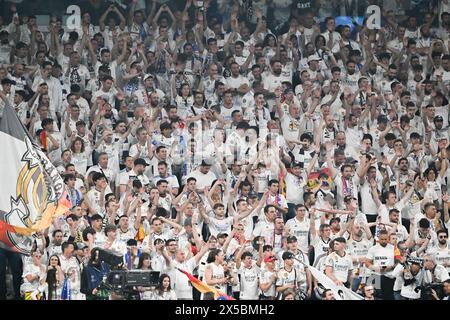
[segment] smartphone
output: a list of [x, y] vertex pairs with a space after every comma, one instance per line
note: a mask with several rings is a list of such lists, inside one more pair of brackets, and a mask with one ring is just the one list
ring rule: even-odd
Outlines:
[[448, 185], [441, 185], [441, 190], [442, 194], [447, 194], [448, 187], [446, 186]]

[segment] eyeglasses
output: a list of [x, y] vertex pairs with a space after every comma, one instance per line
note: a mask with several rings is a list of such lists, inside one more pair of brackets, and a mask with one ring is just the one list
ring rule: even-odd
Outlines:
[[442, 236], [439, 236], [439, 239], [444, 239], [448, 238], [448, 236], [444, 236], [446, 235]]

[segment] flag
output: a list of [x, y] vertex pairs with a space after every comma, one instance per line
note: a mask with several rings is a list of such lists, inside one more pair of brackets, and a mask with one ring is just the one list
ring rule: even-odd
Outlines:
[[394, 248], [394, 258], [397, 262], [398, 261], [402, 258], [401, 252], [397, 245], [395, 245]]
[[4, 150], [9, 150], [0, 157], [0, 175], [2, 179], [2, 184], [0, 196], [0, 247], [13, 251], [25, 254], [29, 254], [31, 250], [33, 235], [38, 231], [44, 230], [50, 226], [54, 217], [61, 215], [68, 211], [72, 205], [66, 198], [65, 185], [57, 170], [37, 145], [33, 143], [31, 138], [12, 107], [7, 105], [3, 111], [3, 116], [0, 121], [0, 144]]
[[333, 178], [332, 180], [330, 172], [328, 168], [324, 168], [319, 171], [315, 172], [311, 172], [308, 177], [307, 185], [309, 189], [313, 189], [319, 186], [319, 177], [321, 173], [326, 175], [328, 177], [327, 180], [328, 183], [330, 187], [331, 187], [333, 183]]
[[181, 269], [177, 268], [179, 271], [186, 275], [191, 283], [196, 289], [202, 293], [211, 292], [214, 294], [214, 299], [219, 300], [236, 300], [219, 290], [215, 288], [210, 286], [196, 278], [196, 277], [185, 271]]
[[344, 286], [338, 286], [327, 276], [314, 267], [312, 266], [307, 266], [314, 278], [327, 289], [331, 289], [333, 292], [336, 300], [363, 300], [363, 297], [349, 289]]
[[145, 237], [145, 232], [143, 227], [143, 223], [140, 223], [138, 230], [136, 233], [135, 238], [133, 238], [141, 244]]
[[65, 277], [63, 284], [62, 290], [61, 293], [61, 300], [71, 300], [71, 286], [70, 281], [68, 277]]

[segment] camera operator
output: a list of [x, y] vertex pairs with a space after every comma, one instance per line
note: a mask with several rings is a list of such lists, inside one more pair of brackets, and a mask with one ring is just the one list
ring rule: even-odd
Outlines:
[[81, 292], [86, 295], [86, 300], [108, 300], [109, 294], [106, 290], [104, 283], [104, 279], [110, 271], [110, 267], [104, 262], [100, 260], [100, 253], [98, 248], [94, 248], [91, 254], [91, 258], [87, 266], [83, 270], [81, 276]]
[[434, 289], [431, 289], [432, 298], [435, 300], [442, 300], [450, 301], [450, 279], [448, 279], [444, 281], [443, 286], [443, 291], [444, 297], [441, 299], [439, 297], [437, 293]]

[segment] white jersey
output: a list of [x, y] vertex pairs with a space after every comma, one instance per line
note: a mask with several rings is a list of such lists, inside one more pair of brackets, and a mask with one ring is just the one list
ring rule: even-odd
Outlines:
[[[276, 271], [271, 271], [266, 269], [262, 269], [259, 275], [259, 282], [262, 284], [266, 284], [270, 282], [273, 274], [276, 274]], [[274, 297], [276, 296], [276, 292], [275, 283], [272, 283], [272, 284], [266, 292], [260, 292], [266, 297]]]
[[[294, 268], [296, 267], [293, 267], [291, 271], [288, 271], [284, 268], [280, 269], [278, 272], [276, 284], [277, 287], [284, 286], [288, 284], [294, 284], [296, 287], [299, 280], [299, 275], [300, 275], [299, 271]], [[281, 299], [281, 294], [279, 298]]]
[[[442, 249], [443, 248], [435, 247], [433, 248], [432, 253], [434, 253], [436, 261], [436, 263], [440, 265], [444, 265], [445, 263], [450, 264], [450, 248], [447, 246]], [[450, 266], [449, 264], [446, 268], [450, 275]]]
[[75, 295], [79, 293], [80, 287], [81, 272], [79, 263], [75, 257], [71, 257], [68, 259], [61, 255], [60, 258], [61, 268], [65, 275], [69, 277], [72, 292]]
[[[210, 263], [209, 265], [209, 269], [210, 267], [212, 271], [211, 274], [211, 279], [215, 279], [216, 280], [224, 278], [224, 270], [222, 265], [217, 265], [214, 263]], [[226, 285], [215, 284], [214, 287], [219, 290], [225, 293], [226, 293]]]
[[349, 271], [353, 271], [353, 264], [352, 259], [350, 254], [344, 252], [344, 256], [337, 255], [337, 252], [333, 252], [329, 255], [328, 255], [325, 261], [325, 267], [332, 267], [333, 271], [333, 275], [339, 280], [344, 283], [348, 281]]
[[317, 236], [318, 237], [314, 238], [312, 244], [314, 248], [314, 261], [313, 265], [315, 268], [317, 264], [320, 259], [325, 257], [328, 255], [329, 243], [332, 239], [328, 239], [328, 241], [324, 241], [321, 237]]
[[194, 257], [188, 260], [181, 263], [176, 261], [172, 261], [172, 265], [175, 270], [170, 272], [173, 286], [175, 292], [178, 299], [186, 299], [193, 300], [192, 291], [192, 286], [187, 276], [176, 269], [177, 268], [183, 270], [192, 274], [197, 265]]
[[231, 227], [233, 223], [233, 216], [232, 218], [231, 216], [223, 219], [217, 219], [214, 217], [209, 217], [210, 223], [208, 224], [211, 235], [215, 236], [216, 238], [219, 233], [225, 233], [230, 234], [231, 232]]
[[238, 271], [238, 275], [240, 276], [240, 300], [258, 300], [259, 294], [259, 281], [258, 281], [261, 270], [256, 264], [252, 264], [251, 268], [246, 268], [243, 264]]
[[309, 231], [310, 223], [309, 219], [305, 218], [301, 223], [297, 218], [298, 217], [293, 217], [295, 218], [289, 219], [286, 223], [285, 228], [289, 228], [289, 234], [296, 237], [298, 242], [299, 248], [303, 251], [307, 252], [308, 250]]
[[[372, 245], [372, 241], [365, 239], [361, 239], [360, 241], [352, 240], [347, 243], [349, 251], [353, 257], [357, 258], [366, 257], [369, 249]], [[363, 277], [368, 275], [369, 274], [367, 269], [363, 263], [360, 263], [356, 262], [355, 261], [353, 271], [354, 269], [354, 276], [359, 276]]]

